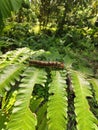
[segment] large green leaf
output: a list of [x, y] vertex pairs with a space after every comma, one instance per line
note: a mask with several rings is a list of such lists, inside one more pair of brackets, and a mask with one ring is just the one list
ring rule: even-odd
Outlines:
[[25, 48], [19, 48], [16, 50], [12, 51], [8, 51], [6, 54], [2, 55], [1, 59], [2, 58], [1, 60], [0, 58], [0, 64], [4, 63], [5, 62], [9, 62], [9, 64], [10, 64], [18, 62], [19, 63], [20, 62], [21, 63], [27, 59], [31, 54], [31, 52], [29, 48], [23, 47]]
[[23, 0], [0, 0], [0, 11], [3, 18], [9, 17], [11, 15], [11, 11], [15, 11], [19, 9], [21, 6]]
[[9, 66], [7, 65], [18, 63], [23, 63], [27, 61], [25, 60], [27, 60], [32, 56], [34, 58], [42, 54], [43, 53], [45, 52], [43, 50], [35, 51], [32, 50], [32, 52], [29, 48], [23, 47], [25, 48], [18, 48], [18, 49], [13, 51], [9, 51], [5, 54], [3, 54], [0, 58], [0, 69], [4, 69], [4, 67]]
[[19, 79], [19, 75], [20, 75], [22, 69], [23, 71], [24, 67], [25, 66], [19, 65], [11, 65], [7, 67], [6, 67], [4, 71], [2, 71], [4, 72], [0, 74], [0, 95], [4, 96], [3, 95], [3, 93], [5, 90], [9, 90], [10, 88], [11, 83], [12, 85], [16, 82], [14, 81]]
[[2, 55], [1, 59], [0, 60], [0, 69], [4, 69], [4, 67], [8, 66], [8, 65], [17, 63], [21, 63], [25, 61], [32, 55], [29, 49], [27, 48], [19, 48], [19, 49], [12, 51], [8, 51], [6, 54]]
[[47, 120], [46, 116], [47, 110], [47, 102], [44, 101], [44, 98], [39, 98], [33, 97], [35, 98], [31, 98], [30, 106], [30, 110], [31, 108], [32, 112], [36, 112], [37, 118], [37, 123], [38, 121], [37, 126], [37, 130], [47, 130]]
[[72, 84], [74, 89], [75, 95], [74, 106], [75, 104], [75, 110], [77, 125], [77, 129], [80, 130], [98, 130], [98, 128], [96, 124], [98, 123], [97, 119], [95, 117], [91, 111], [90, 112], [90, 107], [88, 103], [87, 98], [89, 95], [91, 98], [92, 94], [90, 90], [89, 81], [88, 83], [84, 76], [80, 73], [76, 71], [71, 71]]
[[44, 99], [45, 98], [40, 98], [32, 97], [30, 101], [30, 108], [32, 112], [36, 112], [37, 110], [40, 106]]
[[67, 126], [67, 104], [66, 89], [66, 83], [65, 79], [66, 75], [64, 74], [63, 76], [61, 72], [60, 74], [60, 71], [52, 71], [51, 74], [52, 81], [49, 86], [49, 94], [50, 94], [49, 98], [47, 111], [48, 125], [48, 130], [65, 130]]
[[18, 95], [15, 103], [14, 108], [12, 112], [12, 114], [7, 126], [8, 130], [35, 130], [35, 126], [37, 125], [37, 121], [35, 113], [32, 113], [30, 109], [29, 110], [30, 101], [33, 89], [35, 84], [40, 84], [44, 86], [44, 84], [46, 80], [46, 72], [42, 69], [38, 69], [33, 67], [29, 67], [23, 74], [22, 76], [24, 77], [21, 82], [22, 82], [19, 87], [20, 87]]
[[92, 79], [90, 80], [92, 85], [95, 92], [95, 97], [98, 104], [98, 79]]

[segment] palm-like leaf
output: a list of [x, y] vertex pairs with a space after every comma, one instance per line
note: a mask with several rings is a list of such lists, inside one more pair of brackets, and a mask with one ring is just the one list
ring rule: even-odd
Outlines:
[[26, 48], [20, 48], [18, 49], [14, 52], [13, 50], [13, 54], [9, 57], [10, 63], [10, 64], [16, 62], [20, 62], [21, 63], [25, 61], [26, 59], [30, 57], [31, 53], [30, 54], [30, 49]]
[[10, 88], [10, 84], [12, 84], [13, 85], [16, 79], [17, 81], [19, 78], [19, 76], [21, 72], [22, 69], [23, 71], [24, 67], [21, 65], [11, 65], [7, 67], [6, 68], [3, 72], [3, 73], [0, 74], [0, 95], [4, 96], [3, 95], [3, 93], [5, 90], [9, 90]]
[[3, 55], [2, 54], [2, 59], [0, 61], [0, 69], [4, 69], [4, 67], [6, 67], [8, 65], [18, 63], [22, 63], [28, 59], [32, 54], [30, 50], [31, 49], [25, 48], [20, 48], [14, 51], [10, 51]]
[[33, 89], [35, 84], [39, 84], [44, 85], [44, 83], [46, 80], [46, 73], [43, 69], [39, 69], [31, 67], [32, 68], [29, 68], [25, 71], [23, 75], [25, 77], [22, 80], [22, 82], [19, 87], [20, 87], [18, 97], [17, 95], [17, 99], [15, 103], [14, 108], [12, 112], [12, 115], [7, 127], [8, 129], [9, 130], [35, 130], [35, 125], [36, 127], [37, 122], [35, 114], [32, 113], [29, 108], [30, 99], [32, 94]]
[[95, 92], [95, 97], [98, 104], [98, 79], [92, 79], [90, 80], [92, 85]]
[[23, 63], [28, 59], [33, 56], [34, 57], [36, 57], [44, 53], [44, 51], [42, 50], [36, 51], [32, 51], [28, 48], [24, 47], [25, 48], [18, 48], [18, 49], [13, 51], [9, 51], [5, 54], [0, 57], [1, 58], [0, 61], [0, 69], [5, 69], [3, 68], [11, 64], [19, 63]]
[[98, 129], [96, 124], [97, 122], [97, 120], [93, 114], [90, 110], [90, 107], [86, 98], [89, 96], [92, 96], [92, 93], [91, 93], [89, 84], [85, 79], [83, 75], [78, 72], [74, 71], [72, 71], [71, 74], [72, 78], [72, 82], [75, 94], [75, 111], [76, 115], [77, 127], [78, 130], [96, 130], [96, 128]]
[[51, 130], [65, 130], [67, 122], [67, 101], [66, 92], [65, 88], [66, 88], [65, 76], [63, 77], [61, 73], [59, 72], [61, 71], [53, 71], [51, 72], [52, 78], [52, 82], [50, 83], [49, 90], [49, 94], [50, 94], [49, 98], [47, 111], [48, 123], [48, 129]]

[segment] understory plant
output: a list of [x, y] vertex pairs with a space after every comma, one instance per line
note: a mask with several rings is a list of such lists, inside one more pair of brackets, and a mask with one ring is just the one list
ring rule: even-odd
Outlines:
[[[60, 62], [56, 61], [56, 55], [53, 61], [49, 58], [49, 52], [46, 53], [44, 50], [34, 51], [27, 48], [19, 48], [16, 50], [10, 51], [0, 56], [0, 130], [98, 130], [98, 110], [97, 112], [98, 106], [98, 80], [93, 75], [85, 74], [80, 71], [75, 69], [72, 64], [67, 64], [67, 57], [62, 61], [63, 67], [57, 67]], [[36, 64], [31, 64], [30, 60], [31, 61]], [[96, 110], [97, 111], [93, 111], [93, 109]]]

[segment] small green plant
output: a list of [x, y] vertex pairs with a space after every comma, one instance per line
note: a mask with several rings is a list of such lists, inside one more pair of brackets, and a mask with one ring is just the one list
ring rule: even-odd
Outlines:
[[[27, 48], [20, 48], [13, 51], [9, 51], [5, 54], [0, 57], [0, 105], [1, 103], [0, 110], [0, 129], [11, 130], [70, 130], [70, 128], [73, 130], [98, 130], [98, 112], [94, 113], [90, 108], [89, 99], [92, 100], [93, 97], [97, 107], [98, 107], [98, 83], [97, 79], [93, 78], [90, 76], [84, 74], [78, 70], [76, 70], [72, 67], [71, 67], [66, 63], [64, 69], [55, 68], [44, 66], [40, 66], [40, 64], [36, 66], [30, 65], [29, 60], [31, 59], [33, 60], [45, 55], [47, 53], [42, 50], [37, 51], [33, 51]], [[73, 124], [71, 127], [71, 122], [75, 122]], [[69, 118], [70, 115], [73, 119]], [[68, 61], [66, 57], [64, 58]], [[93, 87], [93, 92], [92, 90]]]

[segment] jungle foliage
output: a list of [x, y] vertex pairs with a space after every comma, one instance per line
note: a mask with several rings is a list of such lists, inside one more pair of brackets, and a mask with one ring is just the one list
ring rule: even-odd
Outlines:
[[98, 130], [98, 28], [96, 25], [97, 22], [98, 4], [97, 0], [96, 1], [90, 0], [54, 0], [39, 0], [1, 0], [0, 7], [0, 75], [0, 130]]

